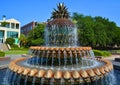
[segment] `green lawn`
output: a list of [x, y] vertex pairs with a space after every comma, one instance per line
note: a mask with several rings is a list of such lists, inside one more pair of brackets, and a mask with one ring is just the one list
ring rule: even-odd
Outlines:
[[11, 51], [6, 51], [5, 54], [27, 54], [28, 52], [28, 50], [9, 50]]
[[118, 53], [120, 53], [120, 50], [117, 50]]

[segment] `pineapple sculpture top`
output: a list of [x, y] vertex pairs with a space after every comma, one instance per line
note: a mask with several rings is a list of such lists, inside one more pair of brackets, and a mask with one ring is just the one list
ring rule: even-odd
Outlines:
[[63, 3], [59, 3], [57, 6], [57, 9], [54, 9], [54, 11], [52, 13], [51, 19], [47, 24], [45, 31], [45, 42], [46, 46], [62, 47], [72, 47], [76, 46], [77, 42], [76, 44], [77, 40], [77, 36], [76, 33], [77, 35], [76, 30], [77, 30], [76, 27], [69, 18], [70, 18], [70, 15], [67, 8], [66, 7]]
[[57, 6], [57, 9], [59, 10], [54, 9], [54, 12], [53, 10], [51, 18], [55, 19], [58, 18], [64, 18], [68, 19], [70, 17], [69, 12], [68, 12], [66, 7], [63, 3], [59, 3]]

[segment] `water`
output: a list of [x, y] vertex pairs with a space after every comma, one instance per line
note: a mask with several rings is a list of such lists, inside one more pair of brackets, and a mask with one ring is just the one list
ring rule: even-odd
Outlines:
[[40, 85], [43, 85], [45, 79], [43, 78], [41, 78]]
[[33, 77], [32, 84], [33, 85], [35, 85], [36, 77]]
[[77, 45], [77, 30], [76, 26], [72, 27], [74, 26], [65, 26], [67, 25], [63, 26], [60, 26], [60, 27], [57, 25], [53, 25], [50, 27], [46, 27], [45, 30], [45, 45], [47, 46], [62, 47], [76, 47]]
[[66, 51], [63, 52], [64, 56], [64, 69], [68, 68], [66, 67], [67, 63], [67, 56]]
[[48, 65], [48, 59], [49, 51], [47, 51], [46, 62], [46, 69]]
[[60, 60], [61, 61], [60, 57], [61, 55], [60, 56], [61, 52], [59, 50], [58, 52], [58, 56], [59, 68], [60, 69], [61, 64]]
[[51, 67], [53, 70], [54, 66], [54, 62], [55, 52], [54, 50], [52, 53], [52, 61], [51, 65], [52, 63]]
[[28, 76], [26, 76], [24, 80], [24, 85], [27, 85]]
[[[96, 62], [94, 54], [92, 50], [74, 50], [77, 48], [72, 47], [74, 48], [67, 48], [70, 49], [75, 49], [73, 50], [68, 50], [64, 47], [62, 47], [63, 50], [58, 50], [61, 49], [60, 47], [56, 47], [57, 50], [58, 48], [57, 52], [56, 50], [53, 50], [54, 49], [56, 48], [54, 46], [51, 50], [41, 50], [39, 51], [41, 52], [37, 51], [32, 52], [34, 53], [34, 57], [30, 59], [28, 59], [25, 65], [23, 61], [20, 65], [22, 64], [23, 66], [33, 68], [33, 67], [36, 68], [50, 69], [61, 70], [59, 69], [70, 70], [72, 67], [72, 70], [77, 69], [75, 70], [79, 70], [83, 68], [83, 69], [86, 68], [96, 67], [97, 65], [100, 66], [99, 63]], [[50, 47], [45, 47], [48, 48], [50, 49]], [[78, 48], [80, 48], [79, 46]]]
[[70, 58], [71, 62], [70, 60], [71, 64], [73, 70], [74, 68], [73, 67], [73, 63], [72, 52], [70, 50]]
[[19, 75], [17, 81], [17, 85], [20, 85], [21, 77], [23, 75]]
[[43, 59], [45, 55], [45, 51], [43, 51], [41, 59], [41, 69], [43, 65]]
[[[57, 60], [59, 61], [58, 63], [57, 61], [57, 65], [55, 65], [55, 61], [54, 63], [54, 67], [53, 65], [52, 67], [53, 63], [50, 64], [52, 65], [47, 65], [47, 68], [46, 66], [46, 62], [45, 58], [43, 61], [45, 64], [43, 65], [42, 66], [42, 67], [37, 65], [37, 62], [34, 61], [34, 65], [32, 65], [28, 63], [26, 63], [26, 60], [19, 62], [18, 61], [18, 65], [20, 65], [26, 67], [32, 68], [43, 69], [47, 69], [45, 70], [49, 69], [54, 70], [52, 69], [57, 70], [72, 70], [70, 71], [75, 70], [79, 70], [84, 69], [93, 68], [97, 67], [102, 66], [105, 64], [99, 61], [95, 60], [93, 60], [88, 58], [86, 59], [87, 58], [82, 58], [81, 60], [83, 64], [82, 65], [80, 61], [78, 64], [78, 67], [76, 67], [76, 57], [74, 60], [75, 60], [74, 63], [75, 61], [74, 65], [73, 62], [71, 65], [71, 61], [72, 62], [70, 59], [70, 63], [69, 61], [70, 64], [67, 64], [67, 59], [68, 60], [65, 55], [63, 59], [59, 58], [61, 60]], [[86, 63], [86, 61], [89, 62], [89, 67]], [[38, 57], [34, 57], [34, 60], [38, 59], [36, 58]], [[51, 61], [52, 63], [54, 60], [53, 58]], [[72, 57], [69, 58], [71, 59], [72, 58], [73, 61], [73, 58]], [[61, 63], [59, 66], [59, 63], [60, 62]], [[94, 66], [93, 64], [94, 61]], [[63, 64], [62, 62], [63, 60]], [[64, 62], [65, 60], [66, 62]]]
[[75, 57], [76, 67], [78, 70], [78, 57], [76, 51], [75, 52]]
[[[120, 83], [120, 71], [116, 70], [115, 69], [113, 73], [113, 71], [108, 75], [106, 75], [107, 79], [108, 82], [106, 84], [102, 78], [101, 81], [97, 81], [91, 84], [84, 84], [87, 85], [119, 85]], [[29, 83], [25, 84], [24, 82], [24, 84], [18, 83], [19, 79], [22, 80], [20, 78], [22, 77], [18, 76], [18, 80], [15, 81], [17, 81], [16, 84], [14, 84], [11, 82], [8, 83], [7, 81], [7, 77], [6, 79], [5, 75], [8, 74], [8, 70], [6, 69], [1, 69], [0, 72], [0, 85], [43, 85], [44, 81], [45, 81], [43, 77], [40, 82], [42, 83], [38, 84], [33, 83], [35, 82], [35, 78], [33, 78], [33, 82], [32, 82], [28, 84]], [[64, 81], [63, 83], [64, 79], [62, 80], [61, 78], [61, 84], [59, 85], [64, 85]], [[51, 84], [51, 85], [55, 85], [53, 84], [55, 83], [51, 82], [55, 80], [53, 79], [50, 80]], [[71, 79], [70, 81], [73, 81], [71, 82], [72, 84], [73, 85], [74, 85], [73, 82], [75, 83], [75, 81]], [[83, 84], [76, 84], [79, 85], [85, 85]], [[13, 84], [10, 84], [11, 83]]]

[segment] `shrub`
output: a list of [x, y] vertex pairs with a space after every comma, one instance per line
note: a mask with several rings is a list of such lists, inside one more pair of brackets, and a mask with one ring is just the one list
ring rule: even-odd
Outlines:
[[38, 39], [36, 39], [32, 40], [32, 44], [30, 45], [38, 46], [36, 45], [40, 45], [44, 43], [44, 40], [40, 38]]
[[0, 57], [4, 57], [5, 56], [5, 52], [1, 51], [0, 52]]
[[111, 53], [107, 51], [94, 50], [93, 49], [95, 56], [103, 56], [104, 57], [111, 56]]
[[10, 46], [13, 48], [19, 48], [17, 44], [14, 44]]
[[93, 50], [96, 57], [97, 56], [103, 56], [103, 52], [99, 50]]
[[111, 56], [112, 54], [111, 53], [107, 51], [103, 51], [104, 56], [106, 57], [107, 56]]
[[6, 41], [6, 43], [10, 44], [8, 45], [13, 45], [15, 41], [13, 38], [7, 38]]

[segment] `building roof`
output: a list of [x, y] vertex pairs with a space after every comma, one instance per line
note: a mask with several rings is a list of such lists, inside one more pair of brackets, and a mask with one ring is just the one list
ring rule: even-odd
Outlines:
[[[13, 18], [5, 20], [6, 22], [17, 23], [21, 23], [19, 21]], [[3, 22], [3, 20], [0, 20], [0, 22]]]
[[6, 20], [6, 22], [18, 23], [21, 23], [19, 21], [13, 18]]

